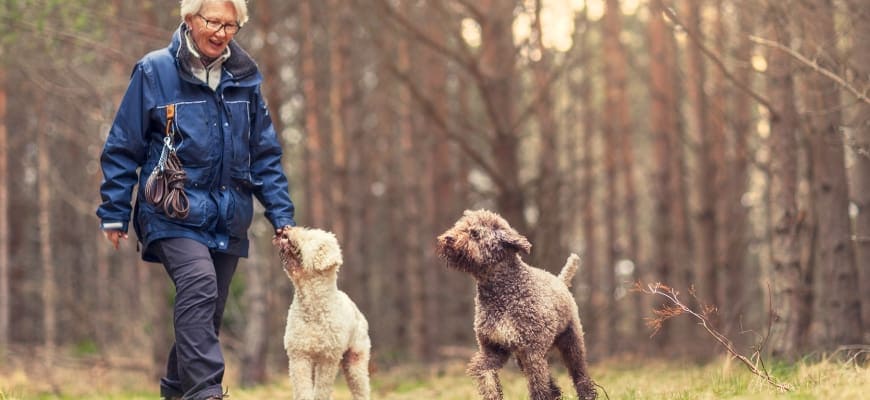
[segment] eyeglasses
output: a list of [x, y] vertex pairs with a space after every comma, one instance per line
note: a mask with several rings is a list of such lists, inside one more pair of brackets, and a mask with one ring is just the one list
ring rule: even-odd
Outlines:
[[199, 17], [204, 21], [207, 29], [216, 33], [222, 29], [224, 30], [225, 34], [229, 35], [233, 35], [237, 33], [240, 29], [240, 25], [231, 23], [225, 24], [219, 21], [214, 20], [210, 20], [206, 18], [200, 14], [195, 14]]

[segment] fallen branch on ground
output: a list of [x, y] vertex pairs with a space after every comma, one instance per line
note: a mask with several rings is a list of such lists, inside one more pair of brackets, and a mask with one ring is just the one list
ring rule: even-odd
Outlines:
[[[781, 391], [786, 392], [793, 390], [790, 386], [779, 382], [773, 378], [763, 365], [759, 365], [737, 351], [731, 341], [712, 326], [708, 315], [715, 311], [715, 307], [707, 306], [702, 304], [700, 307], [702, 311], [697, 311], [686, 305], [679, 297], [679, 292], [672, 288], [661, 283], [649, 284], [645, 287], [639, 282], [635, 284], [634, 290], [646, 294], [664, 297], [670, 303], [654, 311], [656, 317], [648, 320], [647, 324], [653, 331], [652, 335], [658, 333], [665, 321], [680, 315], [686, 314], [696, 319], [701, 326], [734, 357], [743, 363], [750, 371]], [[756, 349], [756, 359], [761, 360], [760, 349]]]

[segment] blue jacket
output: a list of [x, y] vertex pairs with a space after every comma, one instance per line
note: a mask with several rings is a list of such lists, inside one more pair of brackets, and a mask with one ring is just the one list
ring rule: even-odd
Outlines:
[[[138, 239], [143, 245], [142, 258], [147, 261], [158, 261], [148, 246], [156, 240], [171, 237], [182, 237], [197, 240], [215, 250], [245, 257], [248, 251], [247, 232], [253, 217], [253, 195], [264, 205], [266, 217], [275, 228], [294, 224], [294, 208], [281, 162], [282, 151], [260, 90], [262, 76], [253, 60], [233, 41], [229, 44], [230, 56], [224, 63], [220, 85], [214, 91], [190, 72], [190, 53], [186, 44], [186, 28], [183, 24], [173, 35], [170, 47], [149, 53], [137, 63], [103, 148], [101, 163], [104, 179], [100, 188], [102, 203], [96, 210], [103, 229], [115, 229], [127, 232], [131, 214]], [[186, 219], [172, 219], [143, 199], [145, 182], [157, 163], [162, 150], [168, 104], [175, 104], [175, 119], [181, 138], [174, 146], [187, 175], [185, 190], [190, 202], [190, 213]], [[138, 183], [135, 211], [131, 205], [133, 187]]]

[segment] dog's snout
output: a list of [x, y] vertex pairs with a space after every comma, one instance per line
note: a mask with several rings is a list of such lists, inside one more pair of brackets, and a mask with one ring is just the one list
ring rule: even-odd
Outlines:
[[453, 236], [446, 234], [439, 236], [439, 241], [442, 243], [446, 245], [450, 245], [454, 244], [455, 240]]

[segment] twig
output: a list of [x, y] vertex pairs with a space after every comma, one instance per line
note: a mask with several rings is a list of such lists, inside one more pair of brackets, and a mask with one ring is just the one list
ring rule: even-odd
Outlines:
[[868, 89], [861, 91], [853, 85], [846, 81], [842, 77], [818, 64], [818, 63], [808, 58], [802, 54], [778, 42], [752, 35], [748, 36], [752, 42], [777, 49], [783, 51], [793, 58], [810, 67], [817, 72], [833, 81], [841, 87], [849, 92], [859, 100], [870, 105], [870, 97], [868, 97]]
[[659, 317], [651, 319], [648, 323], [653, 330], [653, 335], [659, 331], [664, 321], [682, 314], [687, 314], [698, 320], [700, 325], [734, 357], [741, 361], [750, 371], [781, 391], [786, 392], [793, 390], [790, 386], [776, 381], [769, 373], [763, 365], [760, 368], [747, 357], [739, 353], [734, 347], [731, 341], [711, 325], [708, 315], [714, 308], [702, 305], [702, 311], [694, 310], [681, 301], [676, 290], [661, 283], [649, 284], [644, 289], [640, 283], [636, 283], [634, 289], [645, 294], [656, 295], [666, 298], [671, 304], [653, 311]]
[[698, 33], [688, 28], [680, 19], [672, 7], [663, 7], [664, 14], [676, 25], [686, 32], [688, 37], [698, 48], [702, 53], [708, 57], [721, 72], [725, 78], [729, 80], [739, 89], [750, 96], [767, 109], [771, 117], [775, 117], [778, 113], [766, 98], [756, 92], [747, 84], [741, 81], [732, 74], [724, 64], [719, 56], [707, 47], [701, 40]]
[[610, 399], [609, 395], [604, 387], [597, 383], [593, 382], [593, 384], [597, 387], [601, 389], [604, 394], [604, 395], [607, 400], [611, 400]]

